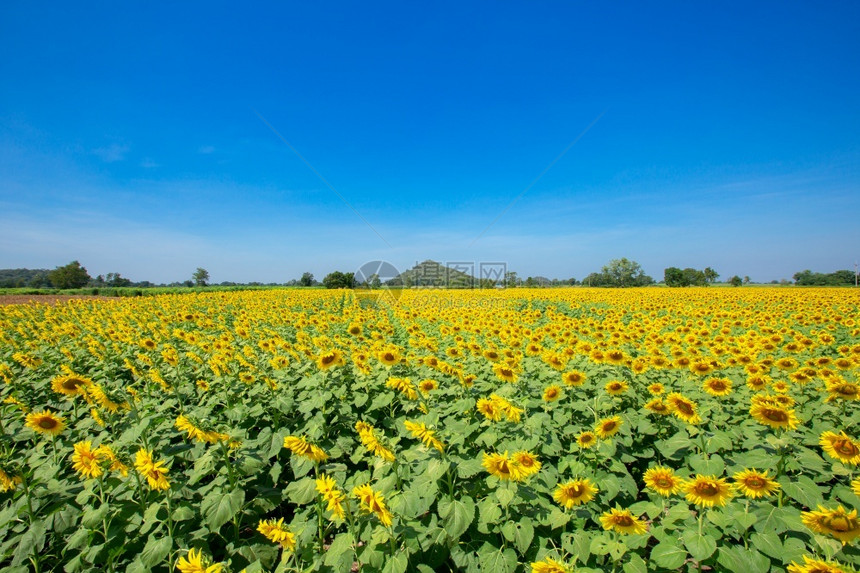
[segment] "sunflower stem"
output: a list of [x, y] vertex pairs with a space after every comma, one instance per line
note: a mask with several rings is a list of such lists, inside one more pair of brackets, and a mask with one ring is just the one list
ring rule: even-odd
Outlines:
[[[25, 492], [25, 496], [27, 504], [29, 524], [30, 524], [31, 528], [36, 520], [35, 514], [33, 510], [31, 499], [31, 493], [28, 480], [26, 473], [22, 473], [22, 484]], [[38, 552], [34, 550], [33, 555], [29, 559], [33, 565], [35, 573], [41, 573], [41, 568], [40, 557]]]

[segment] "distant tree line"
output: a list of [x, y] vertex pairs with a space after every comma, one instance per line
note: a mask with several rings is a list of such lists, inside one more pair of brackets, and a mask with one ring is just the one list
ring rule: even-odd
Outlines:
[[692, 268], [681, 269], [676, 267], [669, 267], [664, 270], [664, 281], [667, 286], [674, 287], [697, 286], [705, 286], [716, 281], [719, 275], [713, 268], [707, 267], [702, 271]]
[[653, 278], [645, 274], [638, 262], [629, 260], [625, 258], [611, 260], [607, 265], [603, 266], [601, 272], [597, 273], [591, 273], [582, 280], [582, 285], [586, 286], [605, 287], [615, 287], [619, 288], [647, 286], [655, 283]]
[[841, 270], [830, 273], [821, 273], [804, 270], [793, 275], [794, 283], [801, 286], [828, 286], [851, 285], [855, 284], [856, 276], [854, 272], [850, 270]]

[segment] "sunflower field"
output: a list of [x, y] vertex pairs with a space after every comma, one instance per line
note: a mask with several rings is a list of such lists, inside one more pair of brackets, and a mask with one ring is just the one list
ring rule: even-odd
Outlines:
[[860, 318], [858, 290], [770, 288], [602, 289], [404, 291], [399, 298], [310, 289], [222, 292], [0, 307], [0, 567], [4, 571], [178, 571], [185, 573], [296, 571], [645, 572], [649, 571], [834, 572], [860, 568]]

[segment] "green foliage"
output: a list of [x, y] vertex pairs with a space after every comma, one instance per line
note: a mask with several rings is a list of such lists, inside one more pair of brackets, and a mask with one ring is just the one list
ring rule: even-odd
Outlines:
[[206, 269], [198, 267], [192, 275], [192, 278], [194, 285], [203, 287], [207, 286], [210, 277], [209, 273]]
[[729, 280], [729, 282], [732, 286], [736, 287], [740, 287], [743, 283], [743, 279], [736, 275], [733, 275]]
[[842, 270], [831, 273], [821, 273], [804, 270], [793, 275], [794, 283], [800, 286], [842, 286], [855, 284], [855, 273], [850, 270]]
[[603, 267], [600, 273], [591, 273], [580, 283], [586, 286], [611, 287], [632, 287], [645, 286], [654, 284], [654, 279], [644, 273], [639, 263], [624, 258], [611, 260]]
[[669, 267], [664, 270], [664, 281], [667, 286], [674, 287], [699, 286], [704, 286], [714, 282], [719, 275], [712, 268], [708, 267], [703, 271], [691, 268], [680, 269], [676, 267]]
[[62, 267], [58, 267], [48, 274], [48, 279], [55, 288], [62, 289], [69, 289], [80, 288], [88, 284], [91, 278], [86, 269], [77, 261], [74, 261]]
[[341, 288], [351, 289], [356, 287], [356, 281], [353, 273], [345, 272], [335, 271], [325, 276], [322, 282], [327, 289], [343, 289]]

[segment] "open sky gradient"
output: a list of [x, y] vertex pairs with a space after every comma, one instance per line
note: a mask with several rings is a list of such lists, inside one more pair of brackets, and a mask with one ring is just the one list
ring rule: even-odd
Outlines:
[[634, 259], [659, 281], [665, 267], [714, 267], [724, 280], [735, 274], [759, 281], [786, 278], [803, 269], [825, 272], [854, 267], [860, 248], [860, 2], [728, 2], [298, 2], [243, 5], [223, 2], [3, 2], [0, 15], [0, 268], [53, 268], [77, 258], [93, 276], [110, 272], [157, 283], [187, 280], [198, 266], [209, 270], [213, 282], [286, 282], [309, 270], [319, 279], [332, 270], [352, 271], [368, 260], [387, 260], [403, 270], [424, 259], [504, 263], [521, 275], [580, 279], [615, 257]]

